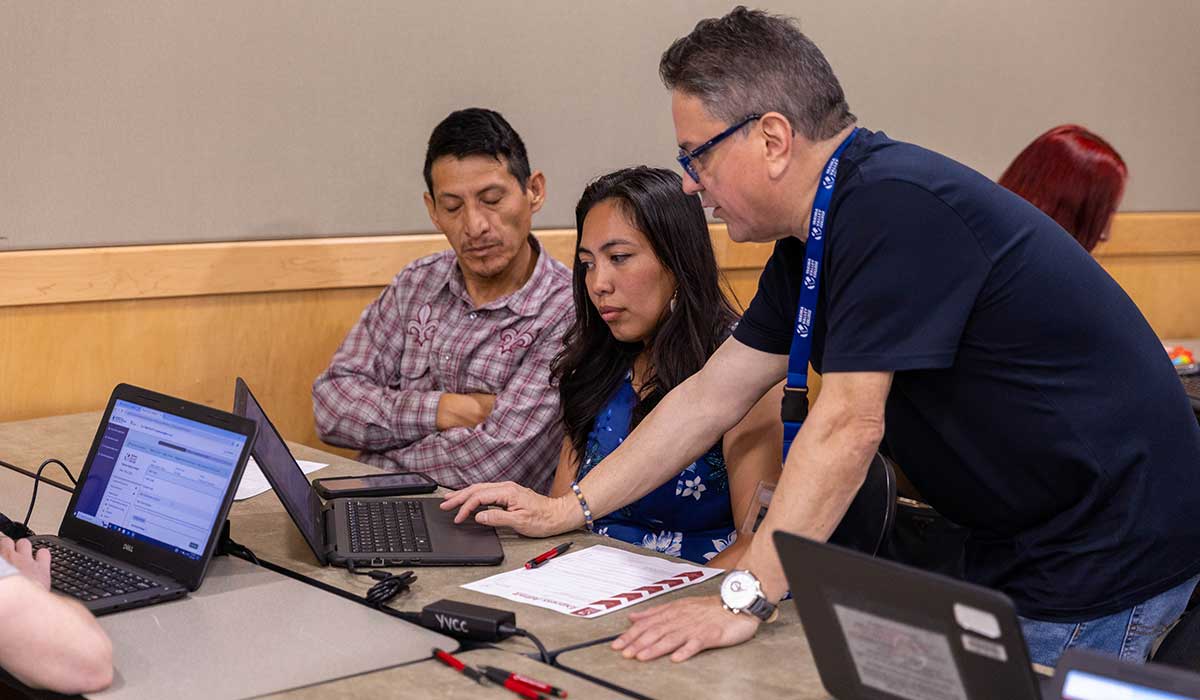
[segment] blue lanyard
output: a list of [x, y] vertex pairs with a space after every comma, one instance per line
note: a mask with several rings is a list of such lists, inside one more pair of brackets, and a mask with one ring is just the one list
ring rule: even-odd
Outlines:
[[857, 135], [856, 127], [840, 144], [825, 166], [814, 199], [805, 251], [805, 263], [802, 287], [799, 296], [797, 314], [789, 357], [786, 386], [781, 412], [784, 426], [783, 457], [785, 461], [791, 444], [807, 416], [808, 408], [808, 367], [811, 354], [811, 335], [815, 320], [825, 235], [830, 223], [828, 212], [836, 181], [840, 156]]

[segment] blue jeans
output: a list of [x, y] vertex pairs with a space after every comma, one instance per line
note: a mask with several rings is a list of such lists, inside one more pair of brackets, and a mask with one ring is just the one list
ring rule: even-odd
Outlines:
[[1086, 648], [1138, 663], [1146, 661], [1155, 644], [1181, 616], [1193, 591], [1200, 580], [1197, 576], [1171, 589], [1121, 612], [1097, 619], [1081, 622], [1056, 622], [1019, 618], [1032, 662], [1053, 667], [1067, 648]]

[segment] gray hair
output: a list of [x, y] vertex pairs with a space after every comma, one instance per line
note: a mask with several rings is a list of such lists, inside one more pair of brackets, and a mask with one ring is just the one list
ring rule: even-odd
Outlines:
[[793, 129], [814, 142], [830, 138], [857, 121], [848, 106], [842, 89], [828, 62], [818, 47], [799, 30], [797, 20], [739, 6], [724, 17], [701, 20], [690, 34], [675, 41], [664, 53], [660, 61], [659, 74], [666, 87], [699, 98], [711, 116], [731, 124], [750, 114], [780, 113], [790, 121]]

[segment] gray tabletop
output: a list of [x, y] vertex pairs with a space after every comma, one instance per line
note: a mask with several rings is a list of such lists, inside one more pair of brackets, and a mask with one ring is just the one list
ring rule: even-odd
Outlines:
[[[651, 663], [626, 660], [599, 640], [624, 632], [628, 624], [625, 612], [586, 620], [464, 589], [460, 585], [513, 568], [562, 541], [574, 541], [576, 549], [597, 543], [645, 554], [649, 552], [617, 540], [576, 532], [544, 539], [529, 539], [501, 530], [506, 559], [499, 567], [413, 567], [419, 578], [410, 591], [392, 602], [395, 608], [416, 611], [431, 601], [447, 598], [515, 611], [519, 625], [533, 632], [552, 650], [576, 647], [557, 656], [563, 668], [656, 698], [725, 696], [825, 698], [793, 606], [784, 602], [778, 622], [762, 626], [755, 641], [732, 648], [709, 651], [682, 665], [663, 659]], [[233, 504], [230, 516], [232, 537], [263, 559], [342, 590], [364, 595], [373, 581], [337, 568], [320, 566], [272, 491]], [[95, 433], [100, 412], [0, 424], [0, 459], [31, 472], [48, 455], [62, 459], [77, 475]], [[426, 697], [472, 696], [485, 691], [432, 661], [363, 675], [288, 692], [288, 696], [352, 697], [405, 688]], [[528, 640], [513, 638], [502, 642], [487, 654], [508, 654], [506, 663], [486, 662], [551, 680], [563, 674], [520, 655], [536, 653]], [[329, 463], [312, 478], [374, 472], [375, 468], [306, 446], [290, 444], [297, 459]], [[42, 485], [32, 524], [37, 532], [55, 532], [70, 495]], [[0, 509], [14, 518], [23, 516], [31, 480], [0, 468]], [[663, 603], [684, 596], [717, 593], [720, 580], [715, 579], [656, 598], [650, 605]], [[572, 691], [577, 685], [580, 697], [605, 697], [608, 690], [571, 676]], [[53, 466], [44, 475], [66, 485], [67, 479]]]

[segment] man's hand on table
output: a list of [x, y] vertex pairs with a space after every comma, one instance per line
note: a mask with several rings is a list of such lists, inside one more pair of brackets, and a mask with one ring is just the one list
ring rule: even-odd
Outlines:
[[646, 662], [670, 653], [673, 662], [682, 662], [705, 649], [737, 645], [750, 639], [755, 635], [760, 622], [754, 615], [732, 613], [724, 608], [718, 595], [684, 598], [640, 612], [631, 612], [629, 618], [634, 624], [612, 644], [612, 648], [621, 652], [624, 657]]
[[[460, 509], [454, 518], [456, 523], [464, 523], [476, 510], [475, 521], [480, 524], [495, 527], [508, 527], [523, 535], [533, 537], [546, 537], [578, 528], [583, 524], [583, 513], [574, 497], [550, 498], [512, 482], [474, 484], [463, 489], [449, 492], [440, 506], [443, 510]], [[486, 506], [498, 506], [503, 509], [479, 510]]]
[[44, 590], [49, 590], [51, 583], [51, 558], [49, 549], [40, 550], [34, 557], [31, 543], [27, 538], [15, 542], [7, 537], [0, 536], [0, 555], [25, 576], [39, 584]]

